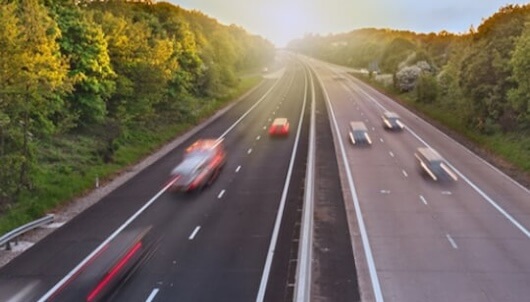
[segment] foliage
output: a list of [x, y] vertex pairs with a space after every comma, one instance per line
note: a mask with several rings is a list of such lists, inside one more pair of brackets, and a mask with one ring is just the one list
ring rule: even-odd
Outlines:
[[[309, 35], [288, 45], [291, 49], [332, 62], [393, 75], [396, 88], [405, 94], [416, 87], [416, 96], [420, 102], [429, 102], [443, 110], [450, 108], [454, 109], [459, 118], [466, 123], [470, 130], [492, 135], [499, 132], [527, 135], [530, 130], [530, 84], [528, 78], [530, 70], [529, 22], [530, 18], [530, 5], [510, 5], [500, 8], [498, 12], [483, 21], [475, 31], [472, 27], [468, 33], [457, 35], [444, 31], [426, 34], [386, 29], [360, 29], [345, 34], [329, 35], [325, 37]], [[417, 67], [424, 71], [420, 73]]]
[[0, 115], [0, 212], [13, 207], [15, 202], [24, 196], [44, 190], [40, 172], [48, 163], [49, 158], [41, 156], [43, 142], [86, 135], [92, 139], [90, 155], [93, 159], [82, 162], [88, 165], [99, 163], [113, 165], [122, 146], [139, 129], [160, 129], [160, 125], [183, 125], [196, 121], [205, 108], [217, 108], [216, 100], [229, 94], [240, 84], [239, 73], [249, 69], [258, 69], [273, 56], [273, 46], [263, 38], [251, 35], [240, 27], [223, 25], [201, 13], [187, 11], [168, 3], [109, 1], [26, 0], [22, 1], [3, 1], [0, 9]]

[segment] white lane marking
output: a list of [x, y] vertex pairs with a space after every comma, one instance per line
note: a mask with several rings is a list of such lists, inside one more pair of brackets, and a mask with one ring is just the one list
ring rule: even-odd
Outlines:
[[152, 302], [156, 296], [158, 294], [159, 290], [158, 288], [154, 288], [153, 290], [148, 297], [145, 302]]
[[240, 165], [236, 168], [235, 172], [238, 173], [240, 171], [241, 167], [241, 165]]
[[156, 194], [143, 206], [135, 213], [123, 224], [117, 229], [84, 259], [80, 263], [58, 282], [47, 292], [37, 301], [40, 302], [44, 302], [48, 300], [56, 291], [62, 287], [86, 265], [96, 255], [102, 251], [110, 242], [136, 219], [140, 215], [148, 208], [166, 191], [171, 187], [178, 178], [174, 178], [163, 188]]
[[383, 144], [384, 143], [384, 139], [382, 138], [380, 138], [380, 140]]
[[[530, 231], [504, 209], [476, 185], [451, 164], [447, 161], [447, 165], [455, 171], [458, 175], [462, 179], [469, 185], [480, 195], [508, 220], [525, 235], [530, 239]], [[514, 180], [510, 178], [505, 174], [463, 146], [457, 142], [456, 143], [458, 144], [467, 152], [473, 155], [481, 161], [485, 163], [496, 171], [501, 175], [503, 175], [513, 183], [517, 185], [521, 188], [527, 192], [530, 192], [529, 190], [525, 188]], [[408, 127], [404, 128], [426, 146], [432, 148], [430, 145], [417, 134]], [[386, 111], [386, 108], [380, 104], [371, 96], [365, 92], [361, 89], [360, 91], [379, 107]], [[454, 143], [455, 141], [439, 130], [434, 128], [436, 130]]]
[[382, 190], [384, 189], [380, 190], [380, 193], [383, 194], [389, 194], [392, 192], [389, 190]]
[[392, 158], [393, 157], [395, 156], [393, 152], [391, 151], [390, 150], [389, 154]]
[[269, 118], [268, 121], [271, 122], [272, 120], [272, 118]]
[[193, 240], [201, 228], [201, 226], [197, 226], [194, 230], [189, 237], [189, 240]]
[[452, 192], [450, 191], [442, 191], [441, 194], [444, 195], [452, 195]]
[[279, 206], [269, 247], [266, 260], [264, 267], [256, 302], [263, 302], [271, 269], [273, 257], [275, 253], [276, 245], [278, 238], [280, 227], [286, 202], [286, 199], [290, 181], [292, 174], [298, 146], [306, 104], [307, 92], [307, 79], [306, 77], [304, 95], [304, 99], [300, 116], [293, 150], [291, 156], [288, 170]]
[[266, 98], [277, 85], [280, 81], [281, 80], [277, 80], [265, 94], [250, 108], [241, 116], [224, 132], [219, 136], [218, 140], [222, 139], [239, 124], [242, 120]]
[[311, 110], [309, 136], [309, 140], [306, 170], [303, 209], [300, 231], [298, 258], [296, 276], [295, 274], [296, 284], [294, 297], [294, 301], [309, 301], [310, 297], [312, 266], [313, 236], [314, 195], [315, 171], [315, 147], [316, 143], [315, 132], [315, 117], [316, 113], [315, 104], [315, 87], [313, 77], [310, 72], [309, 77], [311, 84]]
[[260, 140], [261, 138], [261, 136], [259, 134], [256, 138], [256, 140]]
[[223, 190], [225, 189], [221, 190], [217, 197], [218, 199], [223, 198], [221, 197], [225, 194], [225, 190]]
[[426, 199], [424, 198], [425, 197], [421, 195], [419, 196], [421, 201], [426, 205], [428, 204]]
[[272, 115], [276, 115], [276, 114], [275, 110], [272, 114]]
[[403, 175], [406, 177], [408, 177], [408, 175], [406, 171], [404, 170], [402, 170]]
[[375, 127], [372, 127], [372, 131], [375, 131]]
[[264, 125], [263, 130], [266, 130], [267, 128], [267, 126], [265, 126]]
[[458, 247], [455, 241], [454, 240], [450, 235], [451, 234], [446, 234], [446, 236], [451, 245], [454, 249], [458, 249]]
[[250, 154], [252, 152], [252, 148], [250, 148], [247, 150], [247, 154]]
[[[457, 141], [456, 141], [440, 130], [434, 127], [433, 128], [434, 130], [447, 139], [460, 146], [463, 150], [477, 159], [489, 167], [497, 172], [504, 177], [509, 181], [527, 193], [530, 193], [530, 189], [527, 188], [509, 176], [505, 173], [482, 158]], [[367, 96], [383, 110], [387, 110], [368, 94], [362, 90], [358, 90], [363, 93]], [[380, 93], [372, 87], [363, 83], [364, 87], [369, 89], [377, 93]], [[429, 124], [429, 123], [422, 119], [417, 119], [426, 125], [433, 126]], [[394, 101], [391, 98], [385, 97], [392, 101]], [[350, 81], [354, 82], [353, 81], [350, 77]], [[414, 117], [418, 116], [413, 115]]]
[[[128, 219], [119, 227], [92, 252], [85, 258], [65, 276], [60, 280], [37, 301], [40, 302], [45, 302], [59, 289], [63, 286], [75, 275], [97, 254], [111, 241], [129, 225], [150, 206], [166, 191], [173, 185], [177, 178], [175, 178], [157, 193], [143, 206]], [[219, 136], [217, 140], [220, 141], [231, 131], [255, 108], [267, 97], [280, 82], [280, 77], [258, 101], [241, 116], [224, 132]], [[291, 82], [294, 80], [294, 77]]]
[[329, 96], [325, 87], [317, 74], [318, 79], [322, 88], [328, 110], [331, 115], [335, 131], [336, 136], [338, 140], [341, 152], [342, 162], [344, 166], [349, 186], [352, 196], [357, 220], [361, 237], [363, 247], [367, 263], [376, 302], [380, 302], [384, 301], [374, 259], [369, 240], [362, 212], [353, 179], [346, 154], [346, 150], [343, 142], [341, 133], [333, 109]]

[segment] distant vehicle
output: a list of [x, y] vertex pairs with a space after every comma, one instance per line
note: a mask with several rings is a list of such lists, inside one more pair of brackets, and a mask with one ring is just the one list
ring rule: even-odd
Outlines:
[[356, 145], [363, 144], [367, 144], [371, 146], [372, 142], [368, 134], [368, 130], [363, 122], [353, 121], [351, 122], [350, 123], [350, 128], [349, 137], [352, 144]]
[[383, 125], [385, 129], [394, 130], [399, 130], [397, 131], [404, 129], [404, 124], [400, 121], [400, 117], [396, 113], [388, 111], [387, 111], [382, 114]]
[[185, 152], [184, 158], [181, 163], [174, 168], [171, 172], [171, 181], [175, 180], [170, 189], [170, 190], [175, 191], [188, 192], [204, 188], [211, 184], [222, 170], [226, 160], [226, 156], [222, 140], [210, 139], [202, 139], [197, 141], [188, 147]]
[[454, 181], [458, 180], [457, 176], [447, 164], [440, 154], [432, 148], [423, 147], [416, 150], [415, 156], [418, 160], [421, 167], [432, 179], [436, 181], [442, 179], [449, 178]]
[[287, 136], [289, 133], [289, 123], [287, 119], [288, 118], [276, 118], [272, 123], [269, 129], [269, 135], [272, 136]]

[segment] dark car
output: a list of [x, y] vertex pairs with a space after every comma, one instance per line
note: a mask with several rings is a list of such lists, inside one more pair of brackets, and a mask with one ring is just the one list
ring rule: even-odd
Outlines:
[[349, 138], [352, 144], [356, 145], [363, 144], [367, 144], [371, 146], [372, 142], [368, 134], [368, 130], [363, 122], [356, 121], [352, 121], [351, 123], [350, 121], [350, 127]]
[[175, 191], [188, 192], [204, 188], [212, 183], [218, 175], [225, 164], [226, 156], [222, 141], [213, 139], [203, 139], [197, 141], [188, 147], [181, 163], [174, 168], [171, 173], [171, 181], [173, 182], [169, 190]]
[[288, 118], [275, 118], [273, 122], [269, 128], [269, 135], [272, 136], [288, 136], [289, 132], [289, 123], [287, 119]]
[[453, 181], [457, 181], [457, 175], [449, 167], [445, 161], [439, 153], [431, 148], [423, 147], [416, 150], [415, 156], [419, 162], [420, 166], [424, 172], [428, 174], [432, 179], [436, 181], [442, 179], [452, 179]]
[[404, 124], [400, 121], [400, 117], [396, 113], [388, 111], [387, 111], [382, 114], [383, 126], [384, 128], [390, 130], [396, 130], [398, 131], [404, 129]]

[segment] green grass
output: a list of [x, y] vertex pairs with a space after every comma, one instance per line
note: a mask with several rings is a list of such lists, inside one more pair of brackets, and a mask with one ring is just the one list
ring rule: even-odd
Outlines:
[[[108, 180], [125, 168], [136, 163], [165, 144], [188, 130], [195, 125], [194, 123], [183, 122], [179, 123], [154, 125], [148, 129], [146, 128], [134, 129], [129, 132], [126, 138], [120, 138], [120, 146], [114, 155], [114, 161], [106, 165], [95, 152], [98, 146], [98, 139], [89, 135], [66, 135], [39, 142], [38, 149], [38, 165], [33, 172], [35, 188], [29, 192], [24, 192], [17, 203], [10, 205], [0, 219], [0, 234], [3, 234], [16, 227], [38, 218], [51, 211], [59, 209], [68, 204], [71, 200], [88, 192], [95, 187], [96, 177], [102, 183]], [[198, 123], [239, 97], [261, 82], [261, 76], [243, 77], [237, 87], [220, 99], [207, 101], [205, 106], [199, 110], [197, 117]]]
[[413, 93], [401, 93], [397, 91], [392, 87], [386, 87], [374, 81], [369, 81], [368, 79], [359, 77], [362, 80], [410, 108], [420, 112], [451, 130], [459, 134], [479, 147], [494, 155], [498, 156], [504, 161], [527, 174], [530, 173], [530, 137], [516, 134], [506, 134], [498, 133], [491, 135], [482, 134], [468, 128], [461, 118], [459, 113], [449, 108], [444, 108], [434, 104], [425, 104], [416, 102]]

